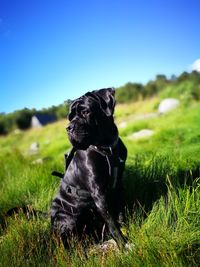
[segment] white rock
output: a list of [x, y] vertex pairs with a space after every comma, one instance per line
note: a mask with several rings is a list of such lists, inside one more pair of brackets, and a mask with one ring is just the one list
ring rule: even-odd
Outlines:
[[135, 246], [133, 243], [129, 243], [129, 242], [125, 244], [125, 249], [128, 251], [134, 250]]
[[37, 159], [33, 161], [32, 160], [32, 164], [43, 164], [43, 160], [44, 159], [41, 158]]
[[158, 109], [158, 113], [163, 114], [172, 110], [176, 108], [180, 105], [180, 101], [177, 99], [171, 98], [167, 98], [163, 100], [162, 100], [160, 104], [159, 105]]
[[137, 120], [141, 120], [150, 119], [158, 117], [158, 114], [156, 113], [150, 113], [146, 114], [142, 114], [136, 115], [134, 119]]
[[29, 149], [29, 153], [31, 154], [35, 154], [38, 153], [39, 149], [39, 143], [37, 142], [35, 142], [31, 144]]
[[109, 240], [102, 243], [104, 244], [100, 245], [100, 249], [105, 252], [111, 250], [118, 250], [118, 247], [116, 241], [113, 239], [111, 239]]
[[121, 128], [125, 128], [127, 126], [127, 122], [125, 121], [123, 121], [119, 123], [118, 127]]
[[140, 139], [149, 137], [153, 135], [154, 133], [154, 131], [149, 129], [144, 129], [142, 130], [141, 130], [132, 134], [127, 138], [132, 139]]
[[21, 130], [17, 128], [17, 129], [14, 130], [14, 134], [17, 135], [21, 133]]

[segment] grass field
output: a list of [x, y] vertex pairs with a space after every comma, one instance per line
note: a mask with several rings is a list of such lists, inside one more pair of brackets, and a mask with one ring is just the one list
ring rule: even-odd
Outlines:
[[[104, 252], [93, 249], [93, 243], [90, 239], [89, 258], [85, 258], [82, 244], [76, 244], [70, 252], [63, 249], [62, 245], [53, 239], [50, 233], [50, 219], [39, 215], [34, 215], [29, 218], [22, 214], [17, 215], [7, 218], [5, 223], [5, 214], [10, 208], [26, 206], [44, 212], [49, 212], [51, 201], [59, 185], [59, 180], [51, 175], [52, 170], [63, 171], [63, 154], [70, 148], [65, 129], [67, 121], [63, 120], [40, 129], [30, 130], [23, 132], [13, 132], [9, 136], [0, 138], [1, 153], [0, 158], [0, 218], [2, 227], [0, 229], [0, 266], [137, 266], [200, 266], [200, 137], [200, 102], [183, 103], [175, 110], [164, 115], [150, 118], [140, 116], [149, 113], [155, 113], [159, 102], [159, 98], [152, 98], [151, 100], [128, 104], [119, 105], [116, 107], [115, 118], [118, 125], [124, 123], [124, 127], [119, 127], [120, 134], [128, 149], [128, 157], [124, 179], [124, 183], [127, 202], [127, 221], [122, 230], [134, 246], [130, 251], [111, 251]], [[139, 139], [133, 139], [131, 134], [142, 129], [149, 129], [155, 131], [151, 137]], [[39, 153], [31, 155], [27, 152], [32, 142], [39, 142]], [[33, 164], [34, 159], [43, 158], [43, 164]]]

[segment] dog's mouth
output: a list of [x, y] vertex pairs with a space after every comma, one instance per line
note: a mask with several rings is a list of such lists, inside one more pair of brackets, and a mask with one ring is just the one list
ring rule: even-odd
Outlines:
[[89, 136], [90, 134], [89, 135], [89, 130], [87, 130], [83, 127], [75, 128], [77, 129], [72, 129], [68, 126], [66, 130], [67, 130], [67, 133], [69, 137], [73, 138], [77, 138], [77, 139], [81, 138], [81, 139]]
[[[89, 136], [89, 133], [88, 132], [81, 132], [81, 131], [74, 133], [74, 135], [79, 136], [79, 137], [88, 137]], [[73, 134], [72, 135], [73, 135]]]
[[89, 135], [87, 134], [77, 134], [79, 135], [73, 134], [68, 134], [69, 139], [73, 147], [75, 147], [75, 148], [84, 150], [88, 148], [90, 144], [89, 139]]
[[78, 149], [86, 149], [89, 147], [91, 140], [90, 135], [90, 131], [84, 125], [80, 125], [76, 124], [77, 125], [71, 124], [70, 123], [66, 130], [70, 141], [73, 146], [74, 147]]
[[89, 129], [87, 129], [84, 127], [78, 127], [71, 129], [69, 125], [66, 129], [67, 130], [67, 134], [70, 136], [78, 136], [82, 137], [90, 135], [89, 134]]

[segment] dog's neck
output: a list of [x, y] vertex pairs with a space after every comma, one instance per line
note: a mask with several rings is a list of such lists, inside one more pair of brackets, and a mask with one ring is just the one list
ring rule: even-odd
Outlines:
[[114, 150], [118, 143], [119, 138], [117, 133], [117, 135], [109, 142], [102, 143], [100, 144], [92, 145], [91, 144], [89, 148], [93, 149], [99, 152], [100, 154], [101, 152], [106, 155], [108, 154], [111, 155], [113, 154], [113, 150]]
[[95, 140], [98, 141], [93, 144], [94, 145], [98, 147], [100, 146], [103, 147], [112, 147], [114, 143], [115, 145], [116, 140], [118, 140], [118, 130], [116, 125], [113, 121], [113, 123], [110, 123], [102, 125], [101, 126], [98, 132], [99, 135], [97, 139]]
[[107, 148], [108, 147], [113, 148], [117, 145], [118, 141], [118, 135], [116, 135], [112, 140], [108, 141], [103, 144], [98, 144], [97, 147], [100, 147], [105, 148], [103, 147]]

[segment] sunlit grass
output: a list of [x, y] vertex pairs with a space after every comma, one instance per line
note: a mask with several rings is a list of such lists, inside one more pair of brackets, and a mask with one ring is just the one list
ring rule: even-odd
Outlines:
[[[29, 218], [21, 214], [6, 219], [4, 215], [11, 207], [28, 205], [33, 209], [44, 212], [48, 215], [52, 199], [59, 185], [59, 179], [51, 176], [52, 170], [63, 171], [63, 154], [69, 149], [70, 145], [67, 138], [65, 128], [68, 121], [64, 120], [42, 128], [18, 133], [12, 133], [6, 137], [0, 137], [1, 154], [0, 159], [0, 219], [2, 226], [0, 230], [0, 266], [171, 266], [199, 266], [200, 260], [200, 187], [199, 179], [200, 173], [200, 103], [195, 103], [181, 106], [174, 111], [168, 114], [149, 119], [135, 120], [135, 114], [155, 113], [158, 99], [154, 98], [150, 101], [139, 102], [134, 104], [116, 106], [116, 121], [127, 120], [127, 126], [120, 129], [120, 134], [128, 149], [128, 158], [124, 175], [124, 184], [127, 203], [127, 220], [122, 230], [128, 237], [130, 243], [135, 245], [131, 251], [121, 251], [95, 252], [93, 241], [89, 240], [89, 245], [86, 252], [82, 243], [77, 244], [68, 251], [63, 248], [62, 244], [51, 235], [49, 218], [35, 215]], [[144, 128], [151, 129], [155, 131], [151, 137], [137, 140], [130, 140], [129, 135]], [[28, 151], [32, 142], [39, 142], [39, 152], [35, 155], [29, 155]], [[44, 158], [43, 164], [33, 164], [33, 159]]]

